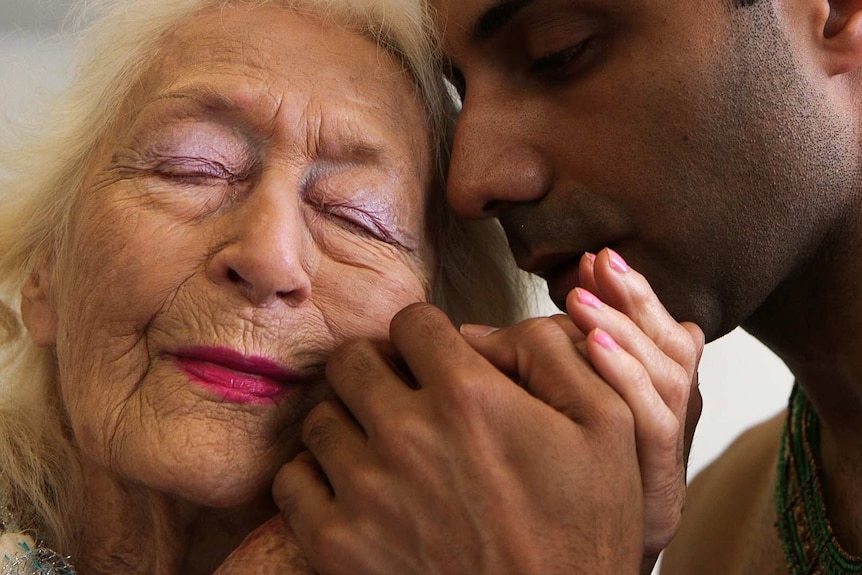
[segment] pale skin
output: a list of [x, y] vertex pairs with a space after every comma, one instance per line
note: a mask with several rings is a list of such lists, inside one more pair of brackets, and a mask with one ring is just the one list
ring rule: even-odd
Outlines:
[[[787, 362], [822, 419], [824, 480], [828, 515], [847, 552], [862, 552], [862, 480], [862, 439], [857, 428], [862, 414], [862, 357], [859, 353], [862, 306], [856, 287], [862, 281], [860, 207], [862, 4], [852, 0], [805, 0], [740, 2], [660, 0], [613, 1], [569, 0], [437, 0], [443, 37], [464, 101], [454, 145], [447, 197], [456, 212], [467, 217], [499, 216], [521, 267], [547, 277], [552, 296], [572, 314], [566, 295], [583, 280], [577, 266], [582, 253], [609, 244], [650, 281], [661, 301], [676, 319], [697, 322], [710, 340], [741, 324]], [[752, 431], [694, 485], [677, 545], [670, 548], [664, 570], [673, 573], [786, 573], [770, 510], [779, 423], [778, 419]], [[520, 555], [545, 554], [574, 573], [626, 572], [630, 564], [623, 548], [607, 551], [613, 558], [590, 566], [575, 563], [591, 555], [553, 536], [521, 541]], [[425, 572], [445, 572], [450, 562], [489, 557], [512, 546], [505, 536], [493, 535], [474, 545], [428, 555]], [[493, 517], [500, 533], [523, 516], [501, 507]], [[593, 495], [615, 497], [616, 482], [597, 483]], [[560, 431], [536, 429], [537, 444], [552, 442]], [[410, 520], [391, 515], [389, 529], [410, 528]], [[574, 509], [574, 497], [559, 496], [555, 509]], [[563, 527], [570, 538], [579, 538], [579, 525]], [[554, 534], [554, 520], [546, 518], [547, 532]], [[411, 477], [401, 473], [402, 487]]]
[[[209, 574], [249, 533], [279, 514], [269, 492], [277, 470], [299, 452], [301, 423], [309, 408], [329, 393], [324, 382], [325, 360], [340, 343], [358, 337], [385, 339], [390, 320], [400, 308], [428, 299], [434, 255], [423, 224], [432, 187], [432, 163], [425, 112], [400, 64], [368, 38], [287, 10], [244, 6], [200, 13], [167, 37], [122, 110], [118, 127], [89, 161], [89, 175], [73, 209], [67, 248], [37, 270], [22, 289], [22, 316], [33, 341], [56, 351], [62, 399], [84, 472], [86, 516], [77, 518], [85, 536], [73, 562], [83, 574]], [[292, 374], [284, 392], [273, 396], [223, 396], [190, 375], [188, 366], [212, 370], [226, 351]], [[189, 348], [218, 349], [215, 360], [189, 358]], [[241, 362], [229, 374], [249, 379]]]

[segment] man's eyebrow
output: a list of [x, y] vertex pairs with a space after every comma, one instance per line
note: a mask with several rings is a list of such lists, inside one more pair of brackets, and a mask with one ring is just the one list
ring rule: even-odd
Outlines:
[[518, 12], [534, 2], [536, 0], [500, 0], [484, 12], [477, 21], [473, 28], [473, 38], [478, 41], [486, 41], [496, 34], [512, 20]]

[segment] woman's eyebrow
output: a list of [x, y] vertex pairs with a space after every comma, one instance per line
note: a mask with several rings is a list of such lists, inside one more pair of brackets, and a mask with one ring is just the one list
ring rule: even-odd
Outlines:
[[249, 110], [254, 104], [255, 100], [249, 99], [247, 105], [243, 105], [239, 98], [227, 95], [209, 85], [192, 85], [169, 91], [160, 93], [146, 103], [145, 106], [168, 100], [186, 100], [203, 109], [228, 112]]
[[[373, 130], [369, 130], [369, 126], [357, 126], [343, 120], [326, 122], [328, 134], [316, 133], [314, 139], [317, 151], [324, 157], [343, 165], [385, 165], [391, 154], [391, 146], [373, 134]], [[144, 108], [164, 102], [174, 100], [182, 103], [173, 110], [168, 110], [164, 114], [171, 118], [180, 119], [194, 115], [198, 112], [205, 111], [228, 114], [232, 113], [251, 114], [253, 109], [259, 105], [260, 99], [253, 94], [239, 93], [231, 96], [209, 85], [200, 84], [185, 86], [158, 94], [144, 104]]]

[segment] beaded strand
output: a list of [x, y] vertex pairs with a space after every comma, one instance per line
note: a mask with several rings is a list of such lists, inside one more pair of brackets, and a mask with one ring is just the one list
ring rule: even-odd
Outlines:
[[820, 460], [820, 421], [808, 400], [797, 383], [792, 391], [787, 418], [783, 428], [776, 486], [777, 527], [791, 575], [841, 575], [862, 573], [862, 558], [853, 556], [842, 549], [827, 517], [820, 478], [822, 471]]

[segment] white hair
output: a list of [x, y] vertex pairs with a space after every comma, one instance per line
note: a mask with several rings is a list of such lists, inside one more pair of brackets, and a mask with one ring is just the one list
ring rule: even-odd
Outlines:
[[165, 35], [197, 12], [236, 2], [277, 5], [330, 19], [368, 36], [397, 57], [413, 79], [427, 111], [438, 161], [437, 198], [428, 217], [440, 260], [431, 297], [457, 323], [466, 321], [499, 325], [518, 320], [523, 314], [522, 280], [513, 264], [498, 224], [490, 222], [467, 222], [454, 218], [443, 202], [442, 186], [456, 111], [438, 66], [432, 38], [432, 22], [423, 1], [411, 0], [105, 0], [84, 2], [80, 8], [81, 21], [94, 20], [79, 37], [79, 63], [72, 84], [33, 137], [0, 154], [0, 199], [0, 506], [5, 494], [23, 525], [66, 553], [75, 553], [79, 536], [76, 519], [80, 512], [82, 482], [73, 443], [59, 399], [57, 364], [53, 350], [36, 347], [27, 334], [19, 313], [21, 287], [38, 267], [53, 261], [63, 250], [70, 212], [97, 147], [122, 120], [117, 113], [157, 52]]

